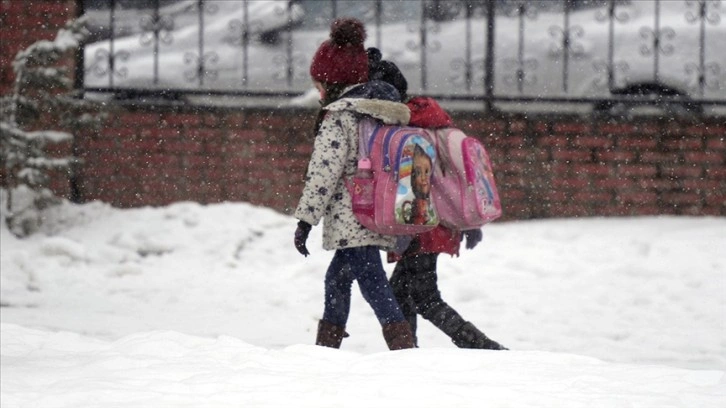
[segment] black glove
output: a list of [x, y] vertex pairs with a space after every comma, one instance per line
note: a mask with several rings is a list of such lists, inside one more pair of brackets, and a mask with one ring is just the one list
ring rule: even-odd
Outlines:
[[307, 257], [310, 254], [306, 246], [306, 242], [312, 227], [310, 224], [304, 221], [299, 221], [297, 225], [298, 225], [294, 235], [294, 244], [298, 252]]
[[466, 238], [466, 249], [472, 249], [482, 240], [483, 236], [481, 229], [473, 229], [469, 230], [463, 231], [462, 235]]

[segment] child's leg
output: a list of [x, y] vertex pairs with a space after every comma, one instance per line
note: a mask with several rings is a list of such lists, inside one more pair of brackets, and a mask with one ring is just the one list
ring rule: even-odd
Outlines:
[[411, 295], [415, 303], [417, 310], [424, 318], [428, 320], [445, 333], [450, 336], [466, 322], [458, 312], [448, 305], [442, 298], [437, 283], [437, 278], [436, 267], [438, 254], [420, 254], [408, 259], [410, 275]]
[[412, 333], [414, 337], [414, 343], [417, 344], [416, 332], [417, 326], [416, 305], [411, 295], [411, 291], [412, 281], [411, 283], [412, 272], [407, 258], [402, 258], [396, 265], [389, 281], [396, 299], [406, 320], [407, 320], [411, 328]]
[[351, 266], [349, 262], [349, 257], [346, 253], [346, 250], [337, 250], [326, 273], [325, 280], [325, 296], [323, 320], [334, 325], [345, 327], [348, 317], [350, 309], [351, 288], [354, 277], [351, 271]]
[[396, 301], [383, 268], [379, 251], [376, 247], [367, 246], [337, 250], [326, 277], [326, 304], [324, 320], [335, 319], [330, 321], [344, 327], [350, 308], [350, 289], [353, 275], [358, 281], [359, 287], [364, 298], [372, 308], [382, 327], [384, 338], [390, 350], [414, 348], [413, 337], [408, 323], [405, 319]]
[[470, 322], [465, 321], [462, 316], [442, 299], [437, 283], [436, 263], [438, 254], [423, 254], [415, 256], [411, 265], [411, 294], [419, 313], [452, 339], [453, 343], [462, 348], [506, 350], [502, 345], [490, 339]]
[[380, 254], [378, 248], [370, 246], [345, 249], [350, 263], [352, 273], [358, 281], [359, 287], [364, 298], [372, 308], [380, 323], [384, 325], [395, 322], [400, 322], [405, 321], [404, 317], [394, 295], [383, 268]]

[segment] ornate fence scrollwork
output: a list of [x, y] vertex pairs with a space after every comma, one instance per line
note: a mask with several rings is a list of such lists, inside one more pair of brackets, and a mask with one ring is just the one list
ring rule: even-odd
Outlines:
[[642, 56], [653, 56], [653, 79], [656, 83], [660, 81], [660, 56], [671, 56], [674, 52], [675, 48], [671, 42], [675, 38], [676, 34], [674, 29], [668, 26], [661, 26], [660, 12], [660, 0], [655, 0], [654, 27], [640, 27], [640, 35], [646, 42], [641, 45], [640, 49]]
[[115, 16], [116, 8], [116, 0], [109, 0], [109, 10], [108, 25], [111, 36], [109, 43], [109, 48], [105, 48], [97, 49], [87, 70], [99, 78], [108, 77], [108, 87], [114, 88], [114, 78], [125, 78], [129, 72], [126, 67], [120, 67], [117, 63], [121, 61], [125, 62], [129, 60], [130, 56], [130, 52], [123, 50], [116, 50], [114, 39], [113, 37], [116, 30], [116, 20]]
[[535, 20], [538, 15], [537, 10], [528, 3], [524, 1], [519, 1], [515, 9], [506, 15], [509, 17], [517, 19], [518, 23], [517, 55], [516, 59], [509, 58], [504, 61], [506, 73], [504, 78], [504, 82], [509, 85], [516, 85], [518, 91], [521, 95], [524, 91], [524, 85], [534, 85], [537, 81], [536, 71], [539, 65], [538, 61], [533, 58], [525, 58], [525, 46], [526, 42], [525, 21], [527, 19]]
[[248, 2], [243, 2], [241, 10], [241, 17], [238, 19], [232, 19], [228, 25], [230, 34], [228, 42], [232, 45], [241, 49], [242, 54], [240, 84], [244, 89], [249, 85], [249, 48], [251, 44], [253, 33], [257, 33], [262, 32], [263, 24], [261, 21], [249, 18], [249, 6]]
[[569, 62], [570, 58], [581, 58], [585, 53], [584, 48], [581, 44], [577, 43], [577, 39], [584, 36], [584, 30], [580, 25], [570, 25], [570, 12], [572, 0], [565, 0], [564, 17], [563, 26], [551, 26], [549, 30], [550, 34], [556, 41], [551, 48], [550, 55], [554, 58], [562, 57], [562, 84], [564, 92], [568, 92], [568, 81], [570, 64]]
[[615, 23], [625, 24], [630, 18], [628, 12], [618, 8], [616, 2], [610, 1], [607, 7], [606, 11], [602, 9], [596, 11], [595, 18], [597, 22], [608, 22], [608, 50], [607, 61], [597, 60], [593, 62], [594, 71], [600, 74], [594, 81], [595, 89], [602, 90], [609, 90], [617, 88], [615, 79], [617, 73], [623, 73], [628, 70], [628, 66], [627, 62], [615, 61], [614, 56], [615, 42], [614, 38], [615, 30]]
[[205, 43], [204, 39], [205, 27], [205, 15], [212, 15], [216, 14], [218, 10], [217, 6], [213, 4], [209, 4], [204, 0], [197, 0], [198, 18], [198, 53], [186, 52], [184, 55], [184, 64], [192, 66], [192, 69], [185, 71], [184, 76], [189, 82], [198, 81], [199, 86], [203, 86], [205, 79], [215, 80], [219, 72], [208, 67], [215, 64], [219, 61], [219, 55], [214, 51], [205, 51]]
[[472, 91], [475, 85], [483, 85], [485, 80], [485, 68], [486, 64], [485, 57], [478, 58], [474, 58], [473, 54], [472, 45], [474, 43], [473, 26], [476, 22], [475, 19], [480, 16], [484, 16], [486, 12], [486, 2], [479, 0], [466, 0], [460, 3], [453, 3], [459, 6], [453, 10], [451, 14], [458, 16], [464, 15], [465, 21], [465, 53], [464, 57], [459, 57], [452, 60], [451, 65], [453, 75], [449, 77], [450, 82], [456, 85], [460, 85], [468, 92]]
[[173, 41], [174, 20], [169, 16], [161, 15], [158, 0], [155, 0], [155, 6], [152, 10], [152, 14], [143, 16], [139, 24], [142, 31], [140, 38], [141, 45], [146, 46], [153, 46], [154, 52], [154, 65], [153, 84], [159, 84], [159, 66], [160, 44], [171, 45]]
[[214, 0], [145, 0], [143, 9], [128, 8], [133, 0], [77, 0], [94, 4], [97, 23], [104, 33], [97, 42], [86, 45], [79, 85], [87, 91], [123, 95], [223, 95], [285, 97], [302, 94], [310, 88], [307, 68], [316, 46], [327, 38], [330, 20], [348, 14], [365, 21], [368, 32], [367, 46], [379, 47], [386, 58], [396, 62], [408, 79], [410, 94], [425, 93], [444, 100], [481, 101], [489, 108], [492, 103], [513, 101], [532, 102], [599, 103], [631, 97], [649, 102], [645, 95], [628, 96], [626, 90], [660, 84], [679, 83], [677, 92], [667, 93], [668, 101], [715, 106], [726, 106], [726, 55], [718, 48], [726, 37], [724, 0], [411, 0], [406, 2], [321, 0], [232, 1]]
[[[699, 24], [699, 59], [698, 63], [690, 62], [686, 64], [686, 72], [692, 77], [697, 78], [691, 86], [691, 90], [696, 90], [702, 97], [706, 89], [718, 89], [721, 85], [720, 77], [722, 68], [720, 64], [714, 61], [707, 62], [705, 53], [706, 39], [706, 25], [717, 26], [721, 20], [720, 15], [718, 11], [721, 6], [721, 0], [686, 0], [689, 9], [686, 15], [686, 20], [690, 23]], [[694, 13], [690, 8], [697, 8], [698, 11]]]

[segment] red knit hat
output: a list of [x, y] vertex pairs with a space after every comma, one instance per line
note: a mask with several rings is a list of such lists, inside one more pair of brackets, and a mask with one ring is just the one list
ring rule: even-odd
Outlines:
[[331, 27], [330, 38], [321, 44], [314, 56], [310, 68], [310, 74], [313, 79], [322, 83], [347, 85], [368, 82], [368, 57], [363, 45], [366, 38], [366, 31], [362, 22], [353, 18], [340, 18], [333, 21]]

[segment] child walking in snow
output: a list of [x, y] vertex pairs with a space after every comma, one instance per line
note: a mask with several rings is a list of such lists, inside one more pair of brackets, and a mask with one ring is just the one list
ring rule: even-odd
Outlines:
[[317, 49], [310, 67], [310, 73], [316, 87], [320, 91], [322, 107], [316, 123], [314, 147], [308, 167], [304, 189], [294, 215], [299, 220], [294, 240], [296, 249], [306, 257], [309, 253], [305, 245], [311, 228], [323, 219], [323, 248], [335, 251], [325, 277], [324, 317], [319, 321], [316, 341], [317, 345], [339, 348], [343, 338], [347, 336], [345, 329], [350, 309], [352, 282], [356, 280], [365, 300], [369, 303], [381, 325], [384, 338], [390, 350], [414, 348], [414, 340], [409, 324], [396, 301], [382, 264], [380, 250], [394, 248], [396, 237], [380, 235], [365, 228], [356, 220], [352, 210], [351, 198], [343, 179], [356, 173], [358, 156], [358, 123], [364, 116], [372, 117], [386, 124], [407, 124], [409, 119], [409, 110], [400, 100], [400, 96], [393, 85], [379, 81], [368, 82], [368, 59], [363, 44], [366, 34], [362, 22], [351, 18], [340, 18], [332, 22], [330, 37]]
[[[398, 261], [390, 279], [396, 299], [409, 323], [416, 343], [417, 313], [428, 320], [450, 337], [455, 345], [461, 348], [507, 350], [502, 345], [490, 339], [443, 300], [437, 285], [437, 259], [440, 252], [458, 256], [462, 235], [466, 238], [466, 249], [472, 249], [482, 240], [482, 231], [478, 229], [460, 232], [439, 225], [434, 230], [416, 236], [402, 256], [389, 252], [389, 260]], [[427, 128], [443, 128], [452, 126], [452, 119], [433, 99], [426, 97], [407, 98], [407, 81], [395, 64], [389, 61], [382, 60], [380, 51], [375, 48], [368, 48], [370, 80], [382, 80], [395, 86], [411, 111], [409, 125]]]

